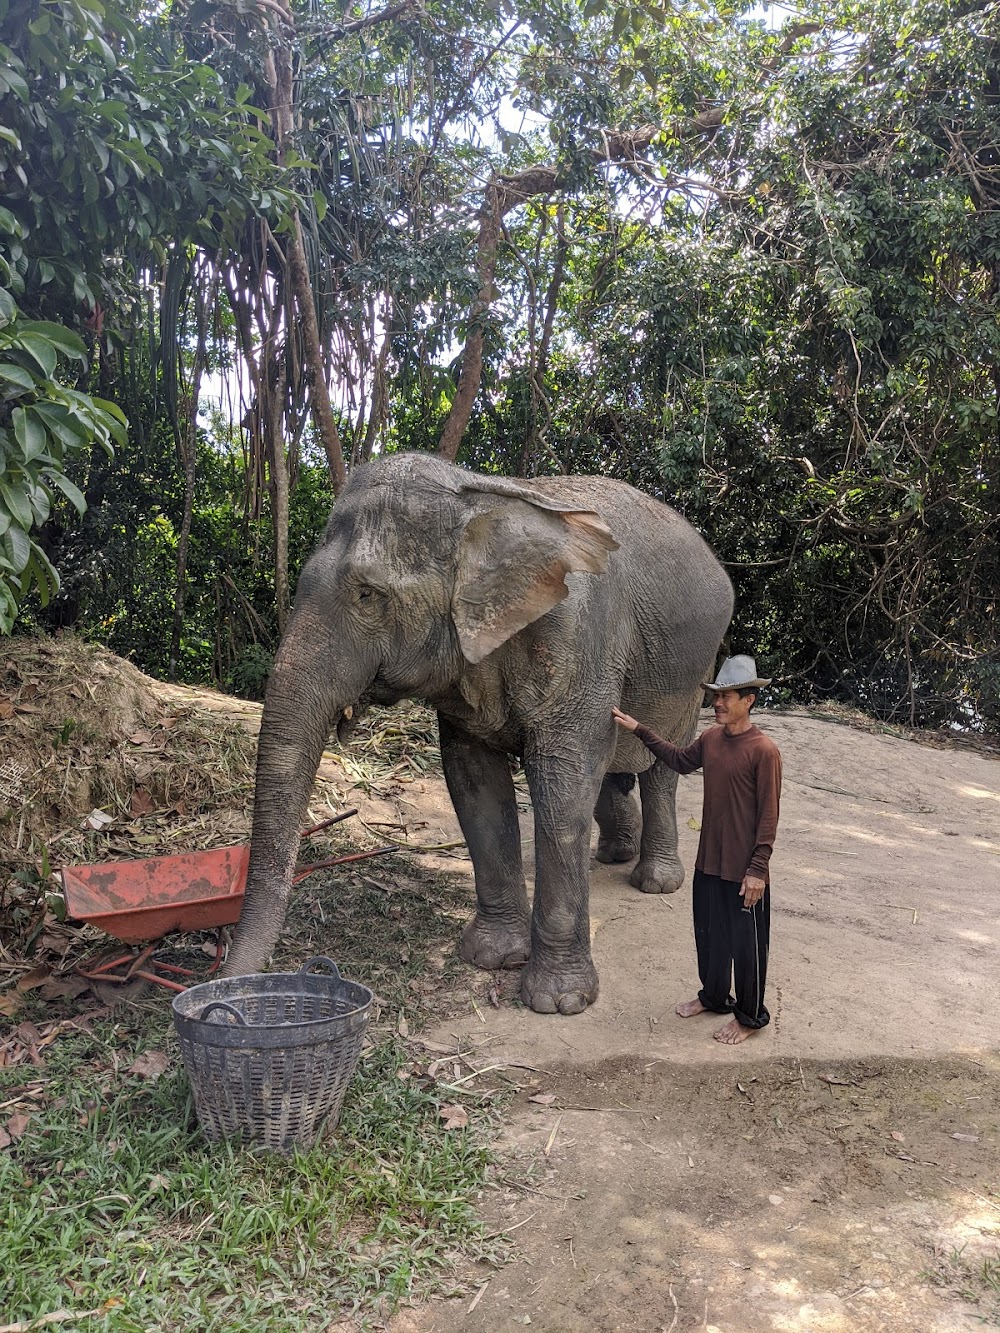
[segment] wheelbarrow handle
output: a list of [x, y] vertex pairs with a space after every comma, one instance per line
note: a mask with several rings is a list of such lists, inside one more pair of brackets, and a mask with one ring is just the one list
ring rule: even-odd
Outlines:
[[303, 831], [299, 837], [306, 837], [311, 836], [358, 813], [357, 808], [353, 808], [330, 818]]
[[348, 862], [356, 861], [397, 851], [397, 847], [393, 845], [339, 856], [304, 867], [296, 873], [292, 881], [293, 885], [297, 884], [317, 870]]

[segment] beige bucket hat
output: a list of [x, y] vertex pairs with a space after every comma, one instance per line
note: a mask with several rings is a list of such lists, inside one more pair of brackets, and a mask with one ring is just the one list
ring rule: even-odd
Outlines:
[[718, 691], [754, 687], [768, 686], [773, 678], [759, 678], [754, 658], [747, 655], [737, 655], [725, 659], [718, 673], [716, 682], [702, 682], [706, 690]]

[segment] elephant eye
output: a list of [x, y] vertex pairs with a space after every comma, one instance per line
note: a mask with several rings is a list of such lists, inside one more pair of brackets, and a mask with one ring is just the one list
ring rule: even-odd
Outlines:
[[372, 600], [376, 594], [376, 590], [369, 586], [364, 585], [358, 588], [356, 595], [357, 600], [362, 602]]

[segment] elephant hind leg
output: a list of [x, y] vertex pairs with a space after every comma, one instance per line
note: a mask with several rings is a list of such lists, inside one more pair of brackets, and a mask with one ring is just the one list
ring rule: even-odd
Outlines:
[[629, 878], [630, 884], [646, 893], [671, 893], [680, 888], [684, 878], [684, 869], [678, 856], [675, 804], [677, 775], [658, 759], [640, 778], [643, 821], [641, 856]]
[[601, 863], [620, 863], [632, 860], [639, 855], [641, 824], [638, 808], [631, 793], [635, 783], [635, 775], [630, 773], [609, 773], [604, 777], [594, 811], [600, 834], [595, 858]]

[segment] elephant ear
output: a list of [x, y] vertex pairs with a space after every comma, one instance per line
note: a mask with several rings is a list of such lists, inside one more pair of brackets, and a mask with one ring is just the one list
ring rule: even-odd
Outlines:
[[564, 577], [569, 573], [600, 573], [605, 570], [609, 553], [619, 547], [610, 530], [597, 513], [556, 505], [547, 496], [537, 503], [528, 489], [512, 486], [499, 506], [475, 515], [466, 524], [459, 543], [457, 576], [452, 601], [452, 613], [465, 659], [476, 664], [515, 634], [566, 598], [569, 591]]

